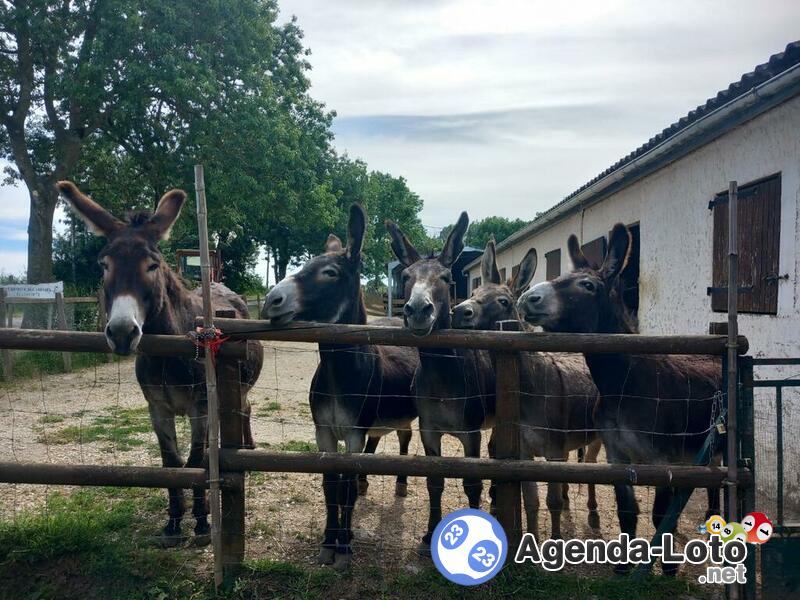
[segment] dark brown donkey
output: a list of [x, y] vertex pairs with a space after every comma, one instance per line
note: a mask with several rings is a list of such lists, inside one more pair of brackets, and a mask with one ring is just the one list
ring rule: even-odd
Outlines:
[[[519, 356], [520, 386], [521, 458], [542, 456], [551, 461], [566, 461], [570, 451], [588, 446], [584, 461], [595, 463], [601, 444], [595, 430], [592, 415], [599, 394], [583, 359], [571, 354], [523, 352]], [[453, 326], [457, 328], [492, 330], [498, 321], [519, 320], [515, 302], [529, 284], [535, 273], [537, 265], [536, 249], [531, 249], [524, 257], [516, 274], [508, 284], [503, 284], [497, 267], [495, 242], [492, 238], [487, 244], [482, 261], [482, 285], [472, 293], [472, 297], [453, 308]], [[546, 502], [551, 515], [552, 538], [561, 538], [561, 512], [569, 506], [565, 483], [549, 482]], [[524, 482], [522, 488], [529, 532], [538, 537], [539, 496], [537, 482]], [[588, 524], [595, 529], [600, 526], [594, 485], [588, 485]]]
[[[109, 318], [105, 333], [109, 346], [118, 355], [128, 355], [135, 351], [143, 333], [184, 335], [195, 328], [195, 318], [203, 313], [201, 295], [187, 290], [165, 262], [157, 243], [167, 238], [187, 196], [182, 190], [172, 190], [162, 197], [154, 213], [142, 212], [131, 215], [127, 222], [122, 222], [85, 195], [72, 182], [62, 181], [57, 186], [75, 212], [95, 234], [107, 237], [107, 242], [97, 258], [103, 270], [103, 286]], [[181, 467], [184, 463], [176, 440], [175, 415], [188, 415], [191, 426], [191, 449], [185, 467], [202, 467], [207, 441], [207, 403], [204, 367], [194, 359], [138, 355], [135, 364], [136, 375], [148, 405], [151, 422], [159, 443], [163, 467]], [[184, 512], [184, 494], [182, 489], [169, 489], [169, 519], [161, 537], [164, 545], [173, 546], [181, 542], [181, 522]], [[209, 543], [210, 531], [205, 490], [197, 488], [194, 492], [193, 515], [196, 519], [195, 544]], [[237, 294], [220, 284], [212, 284], [212, 302], [215, 309], [233, 309], [239, 318], [248, 318], [247, 308]], [[258, 344], [253, 358], [242, 364], [241, 379], [245, 393], [257, 379], [262, 365], [262, 349]], [[248, 416], [245, 420], [245, 443], [253, 446]], [[244, 412], [249, 416], [249, 405], [245, 402]]]
[[[595, 424], [605, 447], [609, 463], [693, 464], [706, 439], [721, 408], [721, 361], [718, 357], [674, 355], [585, 354], [585, 360], [602, 397], [595, 411]], [[552, 281], [538, 284], [522, 295], [518, 303], [520, 313], [528, 322], [541, 326], [548, 331], [586, 333], [636, 333], [636, 327], [617, 292], [617, 279], [627, 264], [631, 246], [630, 234], [624, 225], [616, 224], [610, 236], [608, 253], [599, 269], [591, 266], [581, 250], [576, 236], [570, 236], [568, 246], [575, 270]], [[621, 531], [635, 537], [639, 510], [631, 485], [616, 485], [615, 492]], [[674, 490], [669, 487], [657, 487], [652, 515], [654, 526], [658, 527], [670, 504]], [[709, 513], [719, 512], [719, 495], [709, 490]], [[665, 574], [675, 574], [677, 566], [663, 565]], [[619, 565], [617, 571], [626, 571], [629, 565]], [[717, 451], [724, 442], [718, 437]]]
[[[347, 453], [374, 451], [380, 436], [397, 430], [402, 454], [406, 454], [411, 437], [411, 423], [416, 417], [416, 408], [411, 388], [412, 379], [419, 363], [416, 348], [363, 345], [319, 344], [320, 361], [313, 379], [309, 397], [319, 451], [337, 453], [339, 440], [344, 441]], [[279, 326], [297, 320], [366, 325], [367, 319], [361, 284], [361, 255], [367, 218], [361, 206], [355, 204], [350, 207], [348, 239], [346, 248], [335, 235], [329, 236], [324, 253], [308, 261], [300, 271], [286, 278], [271, 290], [261, 315]], [[357, 479], [354, 474], [323, 474], [323, 488], [328, 515], [319, 561], [345, 570], [351, 563], [352, 515], [357, 495]], [[406, 477], [397, 477], [397, 495], [406, 496]], [[387, 324], [388, 320], [379, 319], [374, 324]]]
[[[461, 440], [466, 457], [480, 457], [481, 429], [491, 427], [495, 411], [495, 379], [490, 356], [487, 351], [466, 349], [440, 348], [420, 350], [420, 368], [414, 380], [414, 390], [417, 400], [421, 438], [427, 456], [441, 456], [441, 437], [447, 433]], [[438, 257], [423, 259], [408, 239], [392, 221], [386, 221], [392, 240], [392, 249], [405, 268], [402, 276], [405, 288], [404, 325], [414, 334], [424, 336], [432, 331], [451, 328], [450, 291], [452, 278], [451, 267], [463, 249], [463, 239], [468, 226], [468, 214], [462, 213]], [[430, 552], [430, 542], [433, 531], [441, 519], [441, 499], [444, 487], [444, 477], [427, 477], [430, 508], [427, 532], [422, 539], [421, 552]], [[482, 484], [481, 479], [464, 479], [463, 485], [471, 508], [480, 507]]]

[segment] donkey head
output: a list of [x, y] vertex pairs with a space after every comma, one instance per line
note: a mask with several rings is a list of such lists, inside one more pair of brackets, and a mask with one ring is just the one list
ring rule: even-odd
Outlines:
[[522, 317], [531, 324], [538, 325], [549, 331], [584, 333], [627, 333], [633, 330], [632, 323], [616, 291], [617, 279], [626, 266], [631, 250], [631, 236], [624, 224], [616, 224], [611, 232], [608, 251], [600, 268], [593, 267], [581, 251], [577, 237], [573, 234], [568, 241], [568, 248], [574, 268], [572, 272], [563, 275], [552, 281], [537, 284], [521, 296], [518, 302], [518, 309]]
[[537, 264], [537, 254], [535, 249], [531, 248], [520, 263], [518, 271], [508, 283], [502, 283], [496, 261], [496, 248], [495, 241], [492, 237], [487, 244], [482, 260], [482, 285], [473, 291], [471, 298], [457, 305], [453, 310], [453, 326], [457, 328], [490, 330], [495, 328], [496, 321], [515, 320], [519, 318], [515, 305], [516, 301], [529, 284], [535, 273]]
[[357, 323], [358, 311], [362, 307], [360, 281], [362, 249], [366, 225], [366, 213], [358, 203], [350, 206], [347, 246], [343, 245], [338, 237], [331, 233], [326, 243], [324, 253], [309, 260], [300, 271], [283, 279], [268, 294], [262, 313], [262, 318], [269, 319], [276, 325], [284, 325], [295, 319], [331, 323]]
[[416, 335], [425, 336], [435, 329], [450, 328], [450, 290], [452, 282], [451, 267], [463, 249], [463, 239], [469, 224], [467, 212], [462, 212], [454, 228], [450, 233], [439, 256], [435, 258], [422, 258], [407, 237], [394, 222], [387, 220], [386, 225], [392, 239], [391, 246], [398, 259], [405, 267], [402, 277], [407, 302], [404, 306], [404, 325]]
[[168, 301], [167, 284], [172, 275], [158, 247], [158, 241], [168, 238], [172, 226], [179, 215], [187, 194], [181, 190], [171, 190], [161, 198], [154, 213], [142, 212], [131, 215], [126, 223], [118, 219], [80, 191], [74, 184], [68, 181], [61, 181], [56, 185], [74, 211], [94, 234], [106, 237], [107, 242], [98, 257], [103, 273], [103, 282], [108, 318], [105, 334], [110, 347], [116, 354], [127, 355], [134, 351], [138, 345], [147, 321], [160, 313]]

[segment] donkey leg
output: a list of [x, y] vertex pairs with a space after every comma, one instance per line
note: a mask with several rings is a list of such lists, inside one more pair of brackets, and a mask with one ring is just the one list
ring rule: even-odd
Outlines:
[[[672, 500], [674, 493], [673, 488], [663, 486], [656, 488], [655, 498], [653, 508], [652, 517], [652, 521], [656, 531], [666, 515]], [[672, 563], [666, 563], [662, 562], [662, 570], [665, 576], [676, 576], [678, 569], [678, 564]], [[674, 533], [674, 528], [667, 532], [668, 533]]]
[[[595, 484], [588, 484], [588, 497], [587, 501], [588, 517], [588, 525], [594, 529], [599, 529], [600, 525], [600, 521], [596, 496], [596, 489]], [[602, 445], [601, 441], [598, 438], [586, 447], [584, 455], [584, 462], [595, 464]]]
[[[429, 516], [427, 530], [422, 539], [419, 549], [420, 553], [424, 555], [430, 555], [430, 545], [433, 531], [441, 519], [441, 502], [444, 486], [444, 477], [427, 477], [426, 482], [429, 499]], [[423, 430], [421, 436], [426, 456], [441, 456], [441, 443], [442, 433], [437, 431]]]
[[[352, 527], [352, 517], [358, 494], [358, 479], [355, 473], [345, 473], [340, 477], [338, 492], [338, 501], [341, 511], [341, 517], [334, 567], [338, 570], [344, 571], [350, 569], [352, 558], [352, 550], [351, 543], [353, 538]], [[362, 429], [352, 429], [345, 441], [347, 453], [360, 453], [364, 452], [366, 432]]]
[[[627, 533], [631, 539], [636, 538], [636, 533], [639, 508], [634, 492], [633, 487], [629, 485], [615, 485], [614, 488], [617, 505], [617, 510], [621, 533]], [[614, 571], [618, 574], [626, 574], [630, 569], [630, 563], [622, 563], [615, 566]]]
[[[561, 516], [565, 506], [564, 497], [564, 491], [560, 482], [548, 482], [546, 501], [551, 518], [551, 535], [552, 539], [559, 539], [562, 537], [561, 532]], [[548, 462], [563, 462], [567, 460], [567, 455], [559, 455], [556, 453], [550, 453], [546, 458]]]
[[[207, 412], [203, 403], [199, 409], [192, 412], [190, 416], [191, 434], [191, 449], [185, 467], [201, 467], [204, 463], [207, 444]], [[193, 544], [199, 546], [203, 546], [209, 544], [211, 540], [211, 528], [208, 522], [209, 507], [207, 500], [205, 487], [195, 487], [193, 491], [193, 509], [192, 513], [196, 521]]]
[[716, 515], [721, 515], [720, 502], [720, 489], [716, 488], [707, 488], [708, 502], [708, 507], [706, 513], [706, 520], [708, 520], [711, 516]]
[[[178, 448], [174, 414], [166, 407], [166, 397], [163, 402], [153, 402], [150, 397], [154, 394], [153, 390], [148, 390], [148, 405], [151, 422], [157, 436], [163, 467], [179, 467], [183, 465]], [[169, 499], [168, 520], [161, 537], [161, 545], [165, 547], [175, 547], [183, 541], [181, 534], [181, 521], [185, 510], [183, 489], [169, 488], [168, 493]]]
[[[364, 450], [364, 453], [373, 454], [377, 448], [380, 438], [378, 437], [368, 436]], [[358, 476], [358, 494], [362, 496], [366, 495], [369, 485], [366, 474], [362, 474]]]
[[246, 397], [243, 398], [242, 415], [243, 437], [243, 443], [242, 447], [248, 449], [255, 449], [256, 447], [252, 433], [251, 418], [252, 409], [250, 404]]
[[[458, 435], [464, 448], [465, 457], [472, 458], [480, 458], [481, 434], [480, 430]], [[463, 487], [468, 499], [470, 508], [480, 508], [483, 483], [481, 479], [469, 478], [463, 480]]]
[[538, 491], [538, 484], [534, 481], [525, 481], [521, 484], [523, 496], [523, 502], [526, 514], [527, 532], [532, 533], [535, 538], [539, 539], [538, 514], [540, 506]]
[[[404, 456], [408, 455], [409, 448], [412, 437], [412, 432], [410, 428], [408, 429], [401, 429], [397, 430], [397, 434], [400, 448], [400, 455]], [[407, 497], [407, 476], [402, 475], [397, 477], [396, 484], [395, 495], [399, 497]]]
[[[323, 473], [323, 490], [326, 507], [326, 523], [318, 561], [321, 565], [329, 565], [334, 563], [337, 544], [337, 538], [340, 527], [338, 493], [340, 475], [335, 473]], [[316, 431], [316, 440], [319, 449], [324, 452], [336, 452], [338, 443], [329, 427], [317, 426]]]

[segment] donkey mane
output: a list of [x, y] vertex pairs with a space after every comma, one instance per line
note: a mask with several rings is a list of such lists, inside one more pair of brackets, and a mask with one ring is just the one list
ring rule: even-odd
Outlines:
[[139, 211], [132, 211], [127, 213], [125, 217], [125, 222], [131, 227], [135, 229], [139, 229], [146, 225], [153, 217], [153, 212], [146, 210]]

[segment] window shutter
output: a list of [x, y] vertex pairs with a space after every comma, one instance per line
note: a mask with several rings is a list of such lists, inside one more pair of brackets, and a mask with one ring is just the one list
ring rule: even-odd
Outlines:
[[[738, 278], [740, 287], [751, 288], [749, 292], [740, 292], [738, 296], [738, 310], [744, 313], [777, 314], [777, 303], [779, 279], [780, 219], [781, 175], [776, 175], [738, 188], [738, 249], [739, 261]], [[713, 241], [712, 287], [724, 289], [727, 285], [728, 245], [728, 193], [717, 194], [712, 204], [714, 236]], [[727, 291], [711, 291], [712, 311], [727, 312]]]
[[584, 255], [588, 260], [591, 266], [598, 268], [602, 265], [606, 254], [607, 242], [605, 236], [600, 237], [581, 246]]
[[561, 275], [561, 249], [556, 249], [545, 254], [546, 266], [546, 279], [551, 280], [555, 279]]

